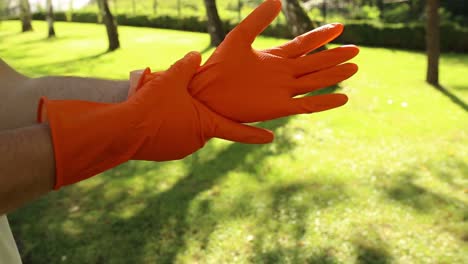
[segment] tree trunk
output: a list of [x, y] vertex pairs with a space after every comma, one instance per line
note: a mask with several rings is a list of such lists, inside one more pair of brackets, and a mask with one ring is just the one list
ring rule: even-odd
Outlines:
[[243, 5], [242, 0], [238, 0], [238, 21], [241, 22], [242, 18], [242, 9]]
[[69, 11], [71, 16], [73, 13], [73, 0], [70, 0], [69, 3], [69, 8], [68, 6], [69, 10], [67, 11]]
[[113, 51], [119, 48], [120, 46], [117, 25], [115, 20], [109, 8], [108, 1], [109, 0], [98, 0], [98, 4], [103, 18], [103, 23], [105, 24], [108, 38], [109, 42], [109, 46], [108, 50]]
[[157, 0], [153, 0], [153, 14], [155, 15], [157, 13], [158, 1]]
[[224, 40], [225, 36], [225, 32], [217, 10], [216, 1], [214, 0], [204, 0], [206, 10], [208, 19], [207, 18], [207, 23], [208, 31], [210, 35], [211, 39], [211, 45], [214, 46], [218, 46]]
[[20, 3], [20, 13], [22, 25], [22, 32], [32, 31], [33, 30], [31, 22], [32, 18], [31, 12], [30, 9], [30, 5], [28, 0], [21, 0]]
[[427, 0], [427, 13], [426, 36], [426, 44], [428, 63], [426, 79], [428, 83], [433, 84], [431, 85], [439, 86], [439, 68], [440, 46], [440, 34], [439, 19], [439, 15], [438, 11], [440, 4], [439, 0]]
[[385, 10], [384, 4], [384, 0], [377, 0], [377, 7], [379, 8], [380, 12], [380, 19], [383, 19], [384, 15], [384, 8]]
[[182, 13], [181, 10], [182, 6], [181, 8], [181, 0], [177, 0], [177, 5], [178, 17], [180, 18]]
[[317, 27], [310, 19], [305, 11], [302, 7], [298, 0], [282, 0], [283, 4], [283, 12], [286, 18], [288, 26], [290, 33], [294, 36], [298, 36], [311, 30]]
[[323, 0], [322, 10], [323, 16], [324, 21], [323, 22], [325, 25], [327, 18], [327, 4], [326, 0]]
[[52, 38], [56, 36], [54, 28], [54, 22], [53, 9], [52, 0], [47, 0], [47, 13], [48, 31], [48, 38]]

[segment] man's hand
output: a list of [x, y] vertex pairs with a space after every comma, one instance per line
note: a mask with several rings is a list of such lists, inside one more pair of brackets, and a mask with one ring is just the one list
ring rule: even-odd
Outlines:
[[200, 65], [201, 58], [199, 53], [189, 53], [186, 57], [173, 65], [170, 69], [145, 83], [137, 94], [124, 103], [116, 104], [108, 104], [83, 101], [59, 100], [49, 100], [42, 98], [39, 108], [40, 117], [47, 117], [52, 134], [56, 165], [56, 178], [55, 189], [86, 179], [131, 159], [161, 161], [180, 159], [200, 149], [209, 138], [216, 137], [246, 143], [267, 143], [273, 140], [272, 133], [262, 129], [236, 123], [213, 112], [190, 96], [188, 92], [188, 85]]
[[[304, 56], [312, 51], [329, 42], [341, 34], [343, 30], [342, 24], [331, 24], [316, 29], [278, 47], [262, 51], [254, 50], [251, 45], [257, 36], [271, 23], [281, 10], [281, 2], [276, 0], [267, 0], [254, 11], [231, 32], [203, 66], [190, 84], [190, 93], [198, 100], [216, 112], [232, 120], [245, 123], [269, 120], [290, 115], [323, 111], [344, 105], [347, 101], [347, 97], [342, 94], [330, 94], [299, 98], [293, 97], [339, 83], [357, 73], [357, 65], [351, 63], [341, 64], [356, 56], [360, 50], [354, 46], [345, 46]], [[136, 89], [130, 91], [134, 93], [141, 85], [155, 77], [161, 73], [154, 73], [150, 75], [144, 75]]]

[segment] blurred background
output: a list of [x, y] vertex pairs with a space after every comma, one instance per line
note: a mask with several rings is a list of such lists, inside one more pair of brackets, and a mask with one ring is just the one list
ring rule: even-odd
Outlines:
[[[361, 68], [355, 76], [337, 86], [324, 89], [317, 93], [335, 92], [346, 93], [350, 100], [346, 106], [327, 112], [285, 118], [257, 124], [275, 131], [275, 143], [257, 147], [212, 139], [201, 151], [183, 160], [160, 163], [131, 161], [92, 179], [53, 193], [12, 213], [9, 217], [24, 263], [468, 263], [468, 62], [468, 3], [464, 0], [308, 0], [283, 0], [283, 12], [254, 44], [257, 49], [271, 48], [325, 23], [338, 22], [345, 24], [345, 32], [326, 48], [332, 48], [345, 44], [358, 44], [362, 53], [353, 61]], [[262, 2], [257, 0], [96, 0], [0, 0], [0, 57], [26, 76], [66, 75], [126, 80], [130, 71], [150, 66], [155, 70], [163, 70], [191, 50], [201, 51], [205, 61], [232, 28]]]

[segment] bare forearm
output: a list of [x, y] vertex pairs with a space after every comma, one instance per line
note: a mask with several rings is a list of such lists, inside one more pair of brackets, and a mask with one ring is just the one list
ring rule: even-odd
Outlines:
[[7, 93], [6, 100], [2, 100], [2, 104], [0, 114], [0, 129], [9, 129], [27, 126], [35, 124], [37, 107], [37, 103], [42, 95], [52, 99], [71, 99], [101, 102], [120, 102], [125, 100], [129, 89], [129, 81], [117, 81], [94, 79], [74, 77], [41, 77], [43, 78], [27, 79], [14, 83], [15, 87], [7, 87]]
[[0, 215], [11, 211], [30, 201], [34, 200], [39, 197], [51, 191], [55, 181], [55, 165], [54, 156], [50, 133], [49, 129], [47, 125], [35, 125], [33, 126], [0, 132]]

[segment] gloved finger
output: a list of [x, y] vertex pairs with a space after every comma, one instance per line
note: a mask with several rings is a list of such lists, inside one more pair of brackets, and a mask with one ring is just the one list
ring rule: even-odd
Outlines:
[[274, 138], [274, 134], [268, 130], [247, 125], [235, 122], [220, 115], [212, 111], [201, 103], [194, 99], [194, 104], [196, 104], [200, 112], [200, 119], [204, 130], [203, 134], [206, 140], [214, 137], [236, 142], [250, 144], [264, 144], [272, 142]]
[[339, 107], [347, 103], [348, 99], [347, 95], [341, 94], [323, 94], [325, 95], [310, 96], [299, 98], [294, 98], [290, 99], [288, 106], [288, 113], [291, 115], [311, 113], [323, 111]]
[[358, 70], [358, 65], [351, 63], [345, 63], [337, 66], [313, 73], [304, 76], [291, 83], [290, 88], [289, 86], [291, 96], [295, 96], [303, 94], [333, 85], [347, 79], [355, 74]]
[[245, 41], [247, 45], [251, 45], [254, 41], [256, 37], [266, 29], [273, 20], [277, 17], [281, 10], [281, 0], [267, 0], [258, 7], [249, 15], [237, 26], [235, 27], [229, 35], [229, 38], [233, 38], [237, 40]]
[[339, 23], [331, 23], [333, 24], [328, 24], [315, 29], [295, 38], [292, 40], [280, 46], [267, 50], [265, 51], [271, 54], [279, 56], [285, 58], [296, 58], [306, 54], [328, 43], [337, 37], [342, 33], [344, 26]]
[[167, 75], [179, 81], [183, 85], [177, 85], [186, 90], [190, 81], [191, 81], [193, 77], [196, 73], [201, 63], [201, 57], [200, 53], [193, 51], [184, 56], [184, 57], [172, 65], [167, 71]]
[[340, 47], [323, 51], [306, 56], [300, 57], [294, 60], [292, 64], [294, 68], [294, 74], [297, 76], [301, 76], [310, 73], [329, 68], [338, 65], [347, 61], [355, 57], [359, 52], [359, 48], [353, 45], [348, 45]]
[[272, 142], [274, 138], [274, 134], [270, 131], [265, 129], [255, 127], [235, 122], [228, 119], [223, 118], [217, 120], [216, 123], [218, 124], [214, 132], [213, 136], [219, 138], [227, 140], [241, 143], [252, 144], [264, 144]]

